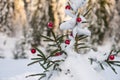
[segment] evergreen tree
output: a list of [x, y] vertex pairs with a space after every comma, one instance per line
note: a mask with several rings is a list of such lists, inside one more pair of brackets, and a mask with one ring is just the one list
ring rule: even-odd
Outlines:
[[[64, 80], [62, 79], [69, 80], [106, 80], [96, 72], [98, 71], [94, 69], [99, 66], [100, 68], [104, 70], [105, 69], [104, 66], [109, 66], [117, 75], [117, 72], [114, 67], [115, 66], [120, 66], [120, 61], [115, 60], [115, 59], [120, 51], [120, 50], [111, 50], [111, 52], [107, 53], [97, 53], [93, 51], [91, 54], [81, 54], [80, 49], [89, 48], [91, 47], [83, 41], [88, 37], [91, 36], [91, 32], [89, 31], [87, 26], [83, 24], [87, 24], [88, 22], [85, 17], [90, 12], [91, 8], [86, 11], [85, 13], [81, 14], [79, 10], [79, 8], [84, 7], [87, 2], [87, 0], [83, 0], [79, 1], [75, 0], [69, 0], [66, 5], [65, 8], [65, 13], [71, 17], [71, 19], [64, 22], [60, 24], [60, 29], [63, 30], [69, 30], [70, 32], [70, 33], [63, 35], [59, 35], [53, 31], [54, 25], [54, 23], [50, 22], [49, 21], [48, 26], [47, 28], [49, 29], [52, 36], [51, 37], [40, 34], [40, 36], [44, 38], [44, 41], [47, 41], [50, 49], [52, 46], [52, 51], [49, 51], [49, 55], [48, 53], [46, 54], [36, 47], [32, 48], [31, 51], [34, 55], [36, 53], [36, 49], [38, 53], [36, 58], [32, 58], [33, 62], [29, 64], [28, 65], [28, 66], [36, 63], [39, 63], [41, 67], [42, 67], [44, 71], [38, 74], [35, 74], [27, 76], [27, 77], [34, 76], [40, 76], [39, 80]], [[94, 67], [91, 67], [90, 63], [87, 62], [91, 62], [92, 65], [94, 65]], [[97, 66], [95, 65], [93, 64], [97, 64]], [[87, 74], [87, 78], [86, 76]], [[50, 42], [52, 43], [49, 43]]]

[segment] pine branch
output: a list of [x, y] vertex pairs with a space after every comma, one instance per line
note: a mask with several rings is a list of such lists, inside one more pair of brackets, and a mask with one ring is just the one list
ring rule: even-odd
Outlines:
[[32, 62], [27, 65], [28, 66], [32, 65], [41, 61], [39, 60]]
[[56, 52], [60, 52], [60, 50], [58, 49], [55, 50], [50, 53], [50, 56], [53, 56]]
[[54, 40], [56, 43], [59, 49], [62, 50], [60, 45], [57, 41], [57, 37], [56, 37], [54, 32], [53, 31], [52, 29], [51, 31], [54, 38]]
[[39, 62], [40, 65], [46, 72], [47, 70], [44, 65]]
[[116, 51], [116, 55], [115, 53], [116, 57], [120, 52], [120, 50]]
[[43, 74], [39, 73], [41, 74], [33, 74], [26, 76], [26, 78], [36, 76], [42, 76], [47, 74], [41, 73]]
[[31, 60], [42, 60], [42, 58], [31, 58]]
[[46, 36], [42, 35], [39, 35], [42, 37], [48, 40], [53, 42], [54, 40]]
[[45, 60], [46, 58], [46, 57], [42, 51], [40, 49], [36, 48], [35, 48], [41, 55]]
[[48, 69], [54, 64], [49, 64], [51, 65], [48, 65], [46, 69]]
[[109, 61], [109, 57], [112, 53], [113, 51], [112, 49], [107, 59], [107, 61]]
[[63, 53], [67, 56], [68, 56], [66, 52], [65, 51], [61, 51], [61, 53]]
[[62, 35], [55, 40], [58, 41], [59, 41], [63, 39], [63, 37], [68, 36], [66, 35]]
[[112, 67], [110, 63], [107, 62], [107, 63], [113, 71], [117, 74], [116, 70], [114, 70], [116, 69]]
[[85, 14], [83, 14], [84, 18], [92, 9], [93, 8], [89, 8]]
[[92, 58], [88, 58], [90, 61], [91, 65], [92, 65], [94, 60]]
[[91, 47], [89, 46], [81, 46], [83, 47], [79, 47], [78, 49], [89, 48]]
[[99, 63], [102, 69], [105, 70], [102, 64], [103, 63]]
[[42, 76], [37, 80], [40, 80], [45, 77], [46, 77], [46, 74]]
[[110, 63], [113, 65], [120, 67], [120, 64]]
[[88, 21], [83, 21], [85, 22], [81, 22], [84, 23], [91, 23]]
[[74, 46], [85, 45], [85, 43], [84, 43], [79, 43]]
[[110, 63], [120, 63], [120, 61], [107, 61]]
[[52, 47], [56, 47], [56, 44], [48, 44], [48, 46]]
[[81, 40], [82, 40], [88, 37], [89, 36], [82, 36], [78, 39]]

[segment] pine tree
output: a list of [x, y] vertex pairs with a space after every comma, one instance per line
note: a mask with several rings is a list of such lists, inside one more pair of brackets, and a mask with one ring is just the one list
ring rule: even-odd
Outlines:
[[92, 7], [93, 9], [93, 10], [89, 15], [90, 18], [92, 19], [93, 16], [94, 20], [91, 20], [90, 29], [91, 30], [93, 35], [91, 36], [92, 38], [92, 44], [96, 44], [103, 45], [105, 40], [106, 40], [110, 39], [112, 35], [113, 35], [115, 34], [111, 33], [113, 26], [113, 24], [111, 27], [111, 23], [114, 23], [113, 18], [115, 15], [115, 10], [116, 12], [115, 5], [115, 0], [99, 0], [93, 1], [95, 0], [89, 0], [89, 2], [88, 7]]
[[[60, 24], [60, 29], [63, 30], [69, 30], [69, 33], [64, 35], [59, 35], [53, 31], [54, 25], [54, 23], [53, 22], [49, 22], [47, 28], [49, 29], [52, 36], [51, 37], [40, 34], [40, 36], [44, 38], [44, 41], [47, 41], [48, 43], [49, 48], [53, 47], [51, 51], [49, 51], [49, 54], [46, 54], [36, 47], [32, 48], [31, 50], [32, 54], [35, 54], [37, 50], [38, 53], [36, 58], [32, 58], [33, 62], [29, 64], [28, 65], [28, 66], [36, 63], [39, 63], [40, 65], [44, 70], [42, 73], [30, 75], [25, 77], [36, 76], [40, 76], [39, 80], [43, 79], [48, 80], [55, 80], [60, 79], [58, 80], [64, 79], [60, 77], [67, 77], [67, 80], [71, 79], [72, 80], [94, 80], [106, 80], [101, 76], [93, 69], [90, 66], [84, 58], [84, 57], [91, 62], [91, 64], [95, 63], [99, 66], [104, 70], [105, 69], [104, 67], [105, 65], [109, 66], [117, 75], [117, 72], [114, 67], [115, 66], [120, 66], [120, 61], [116, 61], [115, 59], [120, 51], [120, 50], [112, 50], [108, 53], [102, 53], [100, 54], [93, 52], [87, 56], [84, 55], [88, 55], [86, 54], [81, 54], [80, 49], [90, 48], [90, 46], [84, 42], [84, 39], [91, 36], [91, 33], [87, 26], [83, 24], [87, 24], [88, 22], [85, 17], [88, 15], [91, 9], [91, 8], [86, 11], [85, 13], [81, 13], [79, 9], [80, 8], [84, 6], [87, 2], [87, 0], [82, 0], [78, 2], [77, 0], [68, 0], [65, 7], [65, 13], [71, 17], [71, 19]], [[82, 74], [81, 70], [86, 72], [82, 72], [85, 74]], [[86, 75], [90, 75], [88, 76], [86, 78]], [[57, 79], [55, 78], [58, 77]], [[52, 43], [49, 43], [50, 42]], [[87, 70], [89, 71], [86, 71]], [[69, 77], [71, 78], [68, 78]]]

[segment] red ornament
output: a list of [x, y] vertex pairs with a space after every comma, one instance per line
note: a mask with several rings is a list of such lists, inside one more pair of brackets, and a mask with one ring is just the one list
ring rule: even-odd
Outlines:
[[77, 22], [81, 22], [82, 20], [79, 16], [76, 20]]
[[69, 44], [68, 45], [70, 44], [70, 40], [65, 40], [65, 44]]
[[48, 23], [48, 28], [51, 28], [49, 29], [53, 28], [53, 23], [51, 22]]
[[115, 58], [115, 56], [114, 55], [110, 55], [109, 58], [110, 60], [114, 60]]
[[63, 55], [59, 52], [54, 55], [57, 56]]
[[72, 6], [68, 5], [64, 8], [70, 10], [72, 8], [70, 7]]
[[31, 53], [34, 54], [36, 53], [36, 49], [31, 49]]

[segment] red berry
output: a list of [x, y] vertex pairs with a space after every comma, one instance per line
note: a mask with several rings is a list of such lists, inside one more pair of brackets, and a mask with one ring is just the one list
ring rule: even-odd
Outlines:
[[65, 44], [69, 44], [68, 45], [70, 44], [70, 40], [65, 40]]
[[34, 54], [36, 53], [36, 49], [31, 49], [31, 53]]
[[57, 56], [63, 55], [59, 52], [54, 55]]
[[48, 23], [48, 28], [51, 28], [49, 29], [53, 28], [53, 23], [51, 22]]
[[76, 20], [77, 22], [81, 22], [82, 21], [80, 17], [79, 16]]
[[64, 8], [70, 10], [72, 8], [70, 7], [72, 6], [68, 5]]
[[110, 60], [114, 60], [115, 58], [115, 56], [114, 55], [110, 55], [109, 58]]

